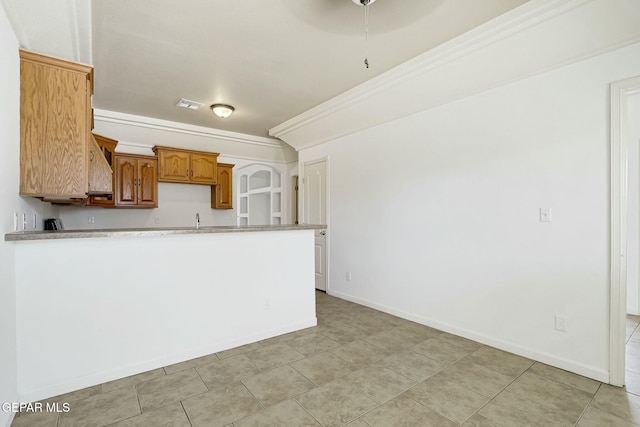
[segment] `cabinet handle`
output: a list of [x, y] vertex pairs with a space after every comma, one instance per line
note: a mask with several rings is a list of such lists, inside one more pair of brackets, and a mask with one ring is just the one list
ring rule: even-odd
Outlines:
[[137, 179], [134, 179], [134, 186], [136, 186], [138, 181]]
[[189, 171], [187, 168], [186, 173], [186, 177], [189, 177]]

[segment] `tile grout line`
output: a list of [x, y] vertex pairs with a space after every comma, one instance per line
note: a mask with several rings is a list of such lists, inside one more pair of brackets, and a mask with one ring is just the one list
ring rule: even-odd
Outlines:
[[[364, 370], [365, 369], [372, 367], [381, 360], [394, 354], [400, 353], [405, 350], [401, 348], [401, 351], [393, 353], [385, 354], [385, 356], [373, 362], [360, 367], [339, 377], [334, 378], [330, 381], [321, 385], [317, 385], [310, 379], [300, 372], [294, 367], [289, 364], [289, 366], [299, 373], [313, 384], [316, 385], [316, 389], [322, 386], [346, 377], [350, 375]], [[350, 423], [361, 418], [361, 417], [385, 404], [389, 401], [394, 399], [414, 386], [418, 383], [416, 382], [411, 386], [385, 402], [379, 402], [372, 398], [364, 395], [377, 404], [374, 407], [353, 419], [348, 422]], [[382, 366], [382, 368], [386, 368], [399, 375], [413, 382], [414, 380], [403, 375], [389, 368]], [[387, 352], [386, 350], [376, 346], [363, 340], [356, 340], [369, 344], [381, 351]], [[336, 354], [330, 353], [339, 359], [352, 366], [353, 365]], [[309, 390], [292, 398], [296, 403], [302, 406], [295, 398], [310, 391]], [[305, 356], [305, 358], [318, 354], [329, 353], [331, 349], [308, 356]], [[309, 414], [321, 424], [312, 414]], [[365, 424], [369, 424], [365, 422]]]
[[[346, 424], [343, 425], [347, 425], [354, 422], [354, 421], [359, 420], [366, 424], [366, 425], [370, 426], [370, 424], [363, 420], [364, 417], [375, 410], [382, 406], [382, 404], [378, 404], [378, 405], [366, 411], [355, 418], [351, 420]], [[420, 404], [417, 402], [416, 402], [416, 403]]]
[[[299, 402], [294, 398], [292, 398], [288, 400], [290, 400], [295, 404], [300, 407], [303, 411], [313, 418], [319, 425], [324, 426], [320, 421]], [[296, 396], [297, 397], [301, 395]]]
[[[200, 374], [196, 368], [196, 367], [191, 368], [193, 369], [197, 376], [203, 384], [205, 387], [207, 391], [206, 392], [212, 391], [207, 384], [203, 379]], [[206, 393], [204, 392], [197, 395], [203, 394]]]
[[258, 403], [262, 408], [264, 410], [266, 410], [266, 407], [260, 400], [243, 381], [243, 379], [240, 379], [239, 381], [242, 385], [249, 393]]
[[[571, 385], [539, 373], [531, 372], [529, 372], [533, 375], [535, 375], [541, 378], [554, 382], [563, 386], [569, 387], [573, 389], [587, 393], [590, 393], [588, 392], [580, 389]], [[600, 381], [594, 380], [590, 378], [586, 377], [583, 377], [599, 383], [599, 385], [597, 391], [603, 383]], [[567, 372], [571, 374], [580, 376], [581, 375], [568, 371], [566, 371], [560, 368], [554, 368], [566, 372]], [[541, 362], [534, 362], [534, 363], [531, 367], [527, 369], [527, 371], [537, 363], [543, 363]], [[595, 391], [594, 394], [595, 396]]]
[[140, 411], [140, 415], [143, 413], [142, 406], [141, 407], [140, 397], [138, 392], [137, 385], [134, 385], [133, 387], [136, 397], [138, 404], [139, 409]]
[[594, 400], [597, 394], [601, 388], [603, 384], [601, 382], [596, 391], [593, 395], [589, 401], [589, 402], [585, 407], [580, 415], [574, 424], [574, 426], [577, 426]]
[[[287, 365], [289, 366], [301, 375], [311, 383], [317, 388], [321, 386], [321, 384], [318, 384], [316, 383], [305, 375], [303, 372], [300, 371], [295, 367], [291, 364], [295, 362], [292, 362]], [[319, 354], [323, 354], [328, 352], [323, 352], [321, 353], [316, 353]], [[299, 360], [303, 360], [305, 359], [301, 359]], [[341, 378], [343, 377], [338, 377]]]
[[193, 424], [189, 416], [189, 415], [184, 407], [183, 400], [179, 401], [180, 405], [181, 406], [184, 413], [187, 418], [187, 420], [189, 423], [191, 427], [193, 427]]
[[[435, 372], [428, 377], [423, 380], [418, 382], [404, 392], [405, 393], [420, 383], [425, 381], [433, 377], [458, 362], [487, 347], [483, 345], [482, 347], [462, 357], [451, 363], [445, 365]], [[423, 404], [412, 398], [408, 397], [412, 401], [440, 415], [454, 423], [458, 424], [458, 423], [435, 410]], [[463, 422], [465, 422], [472, 417], [478, 413], [482, 408], [490, 403], [494, 398], [508, 387], [511, 383], [509, 383], [499, 392], [492, 398], [469, 417]], [[438, 360], [432, 359], [427, 356], [421, 354], [414, 351], [412, 352], [435, 362], [440, 363]], [[499, 374], [501, 373], [488, 367], [484, 367], [490, 370]], [[411, 350], [412, 347], [407, 350]], [[516, 377], [512, 382], [515, 381]], [[523, 373], [527, 371], [525, 370]], [[430, 338], [433, 339], [435, 338]], [[427, 341], [429, 340], [424, 340]], [[462, 424], [464, 423], [459, 423]]]
[[[335, 381], [346, 377], [352, 374], [373, 366], [382, 359], [371, 363], [332, 379], [332, 380], [324, 384], [317, 384], [307, 377], [301, 372], [297, 370], [293, 365], [291, 367], [312, 383], [316, 385], [315, 389]], [[350, 423], [360, 418], [370, 412], [382, 406], [385, 402], [379, 403], [375, 399], [368, 397], [377, 404], [376, 406], [355, 418], [349, 421]], [[293, 400], [299, 405], [315, 419], [322, 425], [319, 420], [318, 420], [301, 405], [294, 397]], [[411, 381], [415, 381], [395, 371], [390, 368], [386, 368], [393, 372]], [[397, 397], [411, 388], [415, 386], [417, 382], [407, 389], [392, 398], [391, 400]], [[344, 360], [337, 355], [333, 355], [337, 357], [352, 366], [352, 364]], [[325, 351], [317, 354], [329, 353], [329, 351]], [[309, 392], [309, 391], [302, 393], [295, 397], [298, 397], [303, 394]], [[369, 424], [363, 421], [365, 424], [369, 425]]]
[[[586, 393], [590, 393], [583, 390], [577, 388], [565, 383], [549, 377], [534, 372], [530, 372], [531, 375], [534, 375], [565, 387], [568, 387], [574, 390], [580, 391]], [[526, 400], [537, 404], [541, 406], [550, 410], [554, 408], [550, 408], [545, 404], [533, 401], [526, 396], [524, 396], [514, 391], [510, 392]], [[579, 420], [582, 415], [591, 402], [595, 397], [595, 395], [602, 385], [603, 383], [598, 381], [599, 384], [597, 389], [593, 394], [587, 405], [586, 405], [578, 419]], [[534, 363], [521, 374], [517, 377], [519, 378], [527, 372], [536, 364], [541, 362], [534, 361]], [[503, 392], [510, 385], [517, 380], [517, 378], [504, 388], [499, 394]], [[498, 396], [496, 395], [494, 398]]]
[[[384, 368], [388, 369], [396, 374], [413, 382], [413, 384], [391, 398], [383, 402], [379, 402], [373, 398], [365, 394], [363, 395], [376, 403], [376, 406], [366, 411], [348, 422], [350, 423], [356, 420], [360, 419], [369, 413], [379, 408], [390, 401], [395, 399], [412, 388], [416, 386], [419, 382], [412, 379], [396, 371], [391, 368], [384, 366], [379, 366], [380, 368]], [[407, 349], [401, 349], [401, 351], [393, 353], [388, 354], [384, 357], [371, 363], [361, 367], [351, 372], [340, 377], [336, 378], [329, 382], [329, 383], [339, 379], [344, 378], [350, 375], [368, 368], [375, 367], [375, 364], [387, 357], [404, 352]], [[369, 425], [366, 421], [362, 420], [365, 424]], [[420, 405], [425, 406], [417, 402], [415, 402]], [[381, 350], [379, 347], [375, 347]], [[340, 357], [336, 355], [336, 357]]]
[[[526, 369], [518, 375], [511, 381], [500, 390], [496, 395], [491, 398], [483, 405], [479, 408], [472, 414], [468, 418], [464, 420], [463, 424], [471, 418], [476, 415], [480, 415], [479, 412], [490, 404], [500, 395], [505, 392], [508, 387], [516, 381], [530, 369], [535, 363], [534, 362]], [[515, 393], [513, 393], [521, 397], [523, 397]], [[528, 401], [531, 400], [524, 398]], [[493, 371], [496, 372], [498, 371]], [[540, 405], [543, 406], [545, 405]]]

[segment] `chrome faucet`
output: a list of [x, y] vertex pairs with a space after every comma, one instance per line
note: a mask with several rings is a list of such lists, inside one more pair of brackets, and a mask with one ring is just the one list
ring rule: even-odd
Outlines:
[[196, 213], [196, 219], [195, 228], [198, 229], [199, 229], [200, 221], [199, 213]]

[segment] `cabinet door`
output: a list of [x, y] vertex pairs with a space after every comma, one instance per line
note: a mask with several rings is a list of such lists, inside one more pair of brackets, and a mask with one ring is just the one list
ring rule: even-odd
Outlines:
[[214, 186], [212, 186], [212, 192], [211, 196], [212, 204], [212, 208], [219, 209], [232, 209], [233, 205], [232, 200], [232, 169], [234, 165], [220, 163], [217, 165], [218, 171], [218, 183]]
[[[27, 52], [21, 51], [20, 123], [21, 135], [20, 164], [20, 194], [31, 196], [47, 196], [85, 198], [88, 190], [88, 152], [87, 137], [89, 133], [87, 126], [90, 109], [87, 104], [88, 94], [87, 77], [89, 70], [85, 73], [75, 71], [72, 64], [65, 61], [51, 60], [47, 63], [43, 62], [45, 57]], [[68, 63], [69, 69], [64, 68]]]
[[162, 149], [158, 151], [159, 165], [159, 181], [170, 182], [189, 182], [190, 180], [189, 174], [190, 154], [185, 152]]
[[217, 181], [217, 155], [201, 153], [191, 153], [191, 169], [190, 174], [191, 182], [195, 183], [210, 184], [215, 184]]
[[158, 206], [157, 183], [157, 160], [150, 160], [138, 159], [137, 167], [138, 167], [137, 179], [138, 187], [138, 205], [143, 206], [156, 207]]
[[126, 157], [121, 157], [117, 156], [115, 161], [116, 169], [116, 205], [120, 206], [133, 205], [137, 205], [137, 185], [138, 181], [137, 174], [137, 160]]

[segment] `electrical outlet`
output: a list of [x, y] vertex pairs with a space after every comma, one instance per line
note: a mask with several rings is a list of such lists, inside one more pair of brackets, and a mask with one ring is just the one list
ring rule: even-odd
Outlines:
[[22, 215], [22, 230], [27, 230], [28, 226], [27, 219], [27, 215], [28, 214], [24, 213]]
[[14, 231], [18, 231], [18, 222], [19, 214], [18, 212], [14, 212], [13, 217], [13, 225]]
[[38, 227], [37, 226], [37, 215], [34, 213], [32, 216], [32, 227], [35, 231]]
[[556, 314], [555, 319], [555, 328], [556, 330], [566, 332], [567, 330], [567, 317], [563, 315], [560, 315]]
[[88, 224], [94, 224], [95, 222], [95, 217], [93, 216], [89, 216], [88, 219]]
[[346, 272], [346, 281], [351, 281], [352, 277], [351, 272]]

